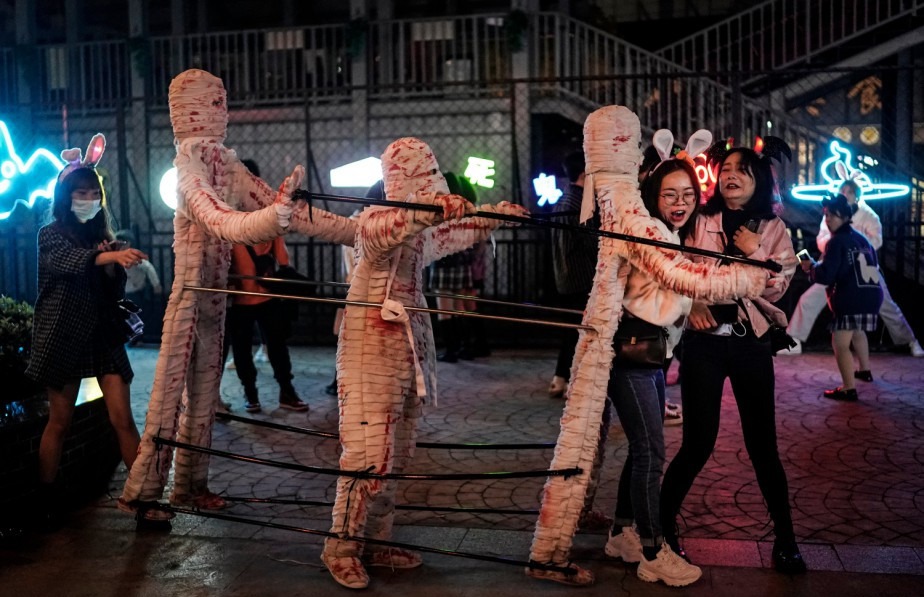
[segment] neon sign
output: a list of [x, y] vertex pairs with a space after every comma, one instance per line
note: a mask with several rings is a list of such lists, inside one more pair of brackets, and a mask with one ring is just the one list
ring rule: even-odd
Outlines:
[[0, 221], [9, 218], [17, 204], [21, 203], [31, 209], [39, 198], [52, 199], [58, 173], [64, 166], [62, 161], [46, 149], [37, 149], [25, 162], [17, 154], [8, 128], [4, 122], [0, 120]]
[[539, 197], [538, 206], [543, 206], [547, 204], [554, 205], [564, 193], [556, 187], [556, 178], [540, 172], [539, 176], [532, 181], [536, 193]]
[[792, 187], [791, 194], [793, 198], [809, 201], [819, 201], [839, 191], [841, 185], [847, 180], [853, 180], [859, 185], [863, 201], [901, 197], [911, 192], [908, 185], [892, 183], [873, 183], [868, 175], [852, 166], [852, 154], [848, 149], [841, 146], [839, 141], [835, 140], [828, 146], [832, 155], [821, 163], [820, 173], [826, 184], [804, 185], [797, 185]]
[[706, 155], [702, 152], [694, 159], [694, 168], [701, 191], [705, 194], [709, 193], [710, 189], [714, 188], [717, 181], [717, 166], [710, 164]]
[[463, 174], [473, 185], [477, 185], [486, 188], [493, 188], [496, 182], [491, 178], [496, 172], [494, 168], [495, 161], [476, 157], [468, 157], [468, 165]]

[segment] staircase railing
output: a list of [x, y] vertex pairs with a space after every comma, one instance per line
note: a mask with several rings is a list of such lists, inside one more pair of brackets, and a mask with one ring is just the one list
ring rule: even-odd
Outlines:
[[663, 48], [656, 53], [667, 60], [695, 71], [706, 72], [739, 70], [752, 72], [773, 70], [810, 62], [814, 56], [868, 32], [872, 28], [883, 25], [924, 8], [924, 0], [769, 0]]

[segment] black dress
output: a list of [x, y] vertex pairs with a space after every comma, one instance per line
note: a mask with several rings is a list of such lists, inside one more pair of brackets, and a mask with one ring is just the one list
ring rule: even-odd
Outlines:
[[38, 280], [39, 292], [35, 307], [32, 354], [26, 374], [42, 385], [59, 389], [66, 383], [110, 373], [120, 374], [126, 383], [131, 383], [133, 374], [124, 345], [111, 335], [116, 300], [123, 296], [126, 276], [123, 268], [117, 265], [100, 267], [93, 263], [99, 251], [68, 232], [57, 222], [41, 228], [38, 238], [39, 263]]

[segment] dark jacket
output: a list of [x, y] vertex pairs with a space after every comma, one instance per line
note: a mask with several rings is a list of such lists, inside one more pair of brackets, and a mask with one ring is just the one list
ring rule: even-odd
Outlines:
[[[587, 294], [592, 289], [598, 254], [598, 237], [589, 233], [552, 229], [552, 255], [556, 288], [560, 294]], [[554, 213], [575, 212], [574, 215], [556, 218], [555, 221], [575, 226], [579, 225], [579, 214], [582, 201], [583, 187], [571, 183], [568, 191], [555, 206]], [[599, 228], [599, 218], [595, 212], [595, 217], [586, 224], [590, 227]]]
[[57, 222], [41, 228], [38, 237], [38, 296], [35, 307], [32, 355], [26, 374], [44, 385], [61, 388], [65, 383], [82, 377], [79, 364], [86, 361], [86, 353], [104, 345], [102, 325], [111, 323], [115, 302], [124, 290], [126, 276], [123, 268], [114, 265], [108, 273], [93, 263], [100, 251], [93, 247], [87, 247], [78, 239], [70, 235]]
[[839, 318], [848, 315], [871, 314], [878, 313], [883, 299], [876, 253], [864, 236], [852, 229], [849, 224], [843, 224], [832, 236], [826, 247], [823, 258], [810, 272], [810, 278], [815, 282], [827, 286], [828, 302], [835, 317]]

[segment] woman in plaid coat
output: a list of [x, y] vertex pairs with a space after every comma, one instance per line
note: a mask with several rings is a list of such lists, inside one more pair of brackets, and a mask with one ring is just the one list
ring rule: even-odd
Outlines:
[[126, 278], [125, 268], [137, 266], [146, 256], [136, 249], [119, 250], [109, 226], [103, 190], [95, 166], [104, 151], [105, 140], [101, 134], [92, 140], [85, 159], [81, 159], [79, 149], [63, 151], [62, 157], [69, 162], [59, 175], [52, 208], [52, 222], [40, 230], [38, 240], [39, 262], [39, 293], [35, 308], [32, 355], [26, 374], [46, 388], [49, 405], [49, 420], [42, 437], [39, 450], [40, 507], [46, 517], [55, 518], [53, 484], [60, 462], [63, 443], [71, 423], [81, 378], [94, 377], [98, 380], [118, 441], [123, 460], [130, 468], [137, 452], [139, 436], [131, 411], [129, 386], [133, 376], [124, 345], [116, 324], [116, 301], [123, 297]]

